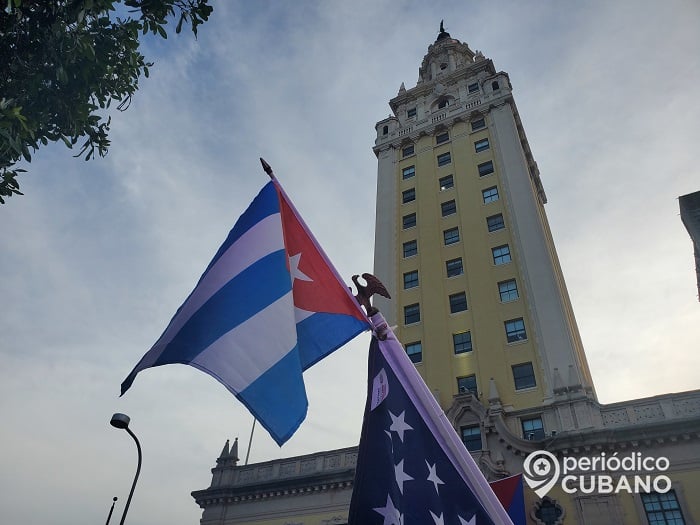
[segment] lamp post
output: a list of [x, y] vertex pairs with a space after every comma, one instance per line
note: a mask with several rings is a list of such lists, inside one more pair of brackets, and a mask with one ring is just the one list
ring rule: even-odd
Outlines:
[[142, 453], [140, 444], [138, 439], [136, 436], [128, 427], [130, 420], [129, 416], [119, 413], [115, 413], [110, 420], [110, 424], [114, 427], [120, 429], [124, 429], [134, 440], [137, 446], [138, 458], [138, 463], [133, 483], [121, 518], [120, 525], [124, 524], [125, 520], [140, 472], [142, 460]]
[[118, 498], [115, 496], [113, 499], [112, 504], [110, 508], [106, 523], [106, 525], [110, 525], [109, 524], [110, 521], [114, 510], [115, 504]]

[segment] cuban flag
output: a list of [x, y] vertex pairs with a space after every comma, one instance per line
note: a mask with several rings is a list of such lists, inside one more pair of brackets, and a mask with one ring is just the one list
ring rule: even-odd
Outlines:
[[527, 525], [525, 508], [524, 503], [524, 495], [522, 474], [517, 474], [506, 478], [491, 482], [490, 485], [499, 500], [507, 512], [514, 525]]
[[247, 406], [280, 446], [289, 439], [305, 418], [308, 406], [302, 372], [370, 326], [367, 317], [301, 219], [277, 181], [273, 179], [261, 191], [237, 222], [187, 299], [178, 310], [162, 335], [121, 384], [122, 395], [128, 390], [138, 373], [147, 368], [175, 363], [188, 364], [214, 377]]
[[370, 348], [368, 372], [368, 398], [362, 429], [353, 491], [348, 518], [349, 525], [512, 525], [512, 521], [447, 419], [439, 405], [381, 315], [377, 314], [371, 318], [376, 331], [387, 337], [383, 340], [373, 337]]

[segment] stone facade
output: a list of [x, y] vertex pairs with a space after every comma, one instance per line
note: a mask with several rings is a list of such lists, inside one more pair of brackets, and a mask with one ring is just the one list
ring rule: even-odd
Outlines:
[[[565, 420], [570, 428], [557, 432], [546, 432], [542, 439], [529, 439], [521, 433], [521, 420], [533, 413], [502, 406], [496, 396], [485, 405], [469, 392], [456, 395], [446, 415], [457, 431], [466, 426], [478, 424], [482, 430], [482, 449], [471, 454], [488, 480], [494, 481], [523, 471], [523, 462], [528, 455], [539, 450], [551, 451], [558, 459], [616, 455], [622, 459], [639, 453], [643, 457], [668, 458], [669, 468], [663, 471], [670, 479], [686, 524], [700, 522], [700, 501], [693, 497], [700, 489], [700, 390], [602, 405], [574, 392], [564, 392], [550, 405], [542, 408], [540, 414], [546, 422]], [[346, 523], [357, 457], [357, 447], [353, 447], [243, 466], [238, 465], [237, 446], [229, 450], [227, 443], [213, 470], [211, 487], [191, 493], [203, 511], [201, 525], [340, 525]], [[538, 498], [532, 491], [526, 490], [526, 508], [532, 523], [554, 525], [536, 518], [543, 503], [553, 506], [560, 515], [560, 524], [631, 525], [647, 523], [641, 496], [637, 494], [586, 494], [576, 479], [589, 473], [576, 470], [570, 474], [576, 478], [567, 485], [577, 493], [568, 495], [557, 485], [543, 498]]]

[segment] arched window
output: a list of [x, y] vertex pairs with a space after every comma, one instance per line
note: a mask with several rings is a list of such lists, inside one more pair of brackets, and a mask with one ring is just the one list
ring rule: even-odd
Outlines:
[[383, 132], [382, 130], [383, 135], [387, 135], [388, 133], [388, 125], [384, 125], [383, 128]]
[[441, 100], [440, 100], [438, 104], [438, 109], [442, 109], [448, 106], [449, 104], [449, 100], [445, 98]]
[[493, 81], [491, 85], [493, 91], [496, 91], [500, 89], [500, 86], [498, 81]]

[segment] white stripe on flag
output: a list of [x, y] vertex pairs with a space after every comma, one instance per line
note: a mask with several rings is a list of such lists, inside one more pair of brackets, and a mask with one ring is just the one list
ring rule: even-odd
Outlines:
[[291, 292], [285, 295], [246, 321], [224, 335], [197, 356], [190, 364], [207, 371], [238, 394], [286, 355], [297, 345], [296, 323], [293, 314], [293, 297]]
[[233, 278], [260, 259], [276, 251], [284, 249], [284, 243], [282, 231], [281, 215], [277, 213], [266, 217], [257, 223], [248, 230], [227, 249], [201, 280], [183, 305], [161, 337], [154, 346], [162, 349], [170, 343], [190, 317], [218, 291]]

